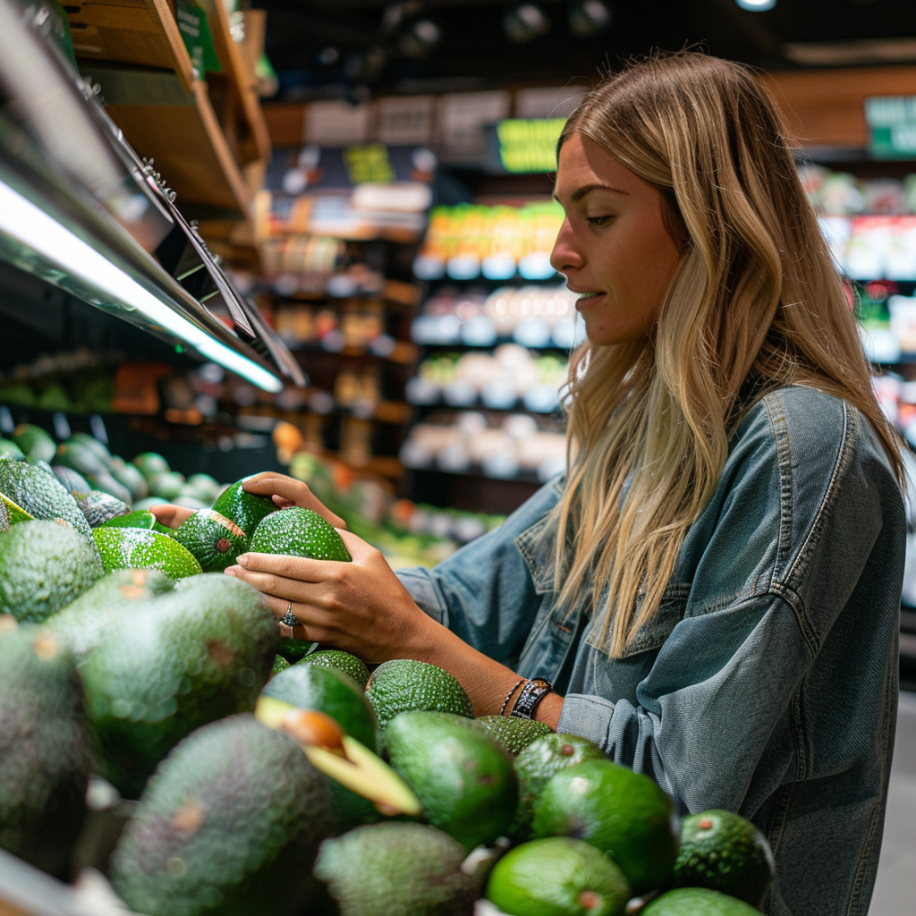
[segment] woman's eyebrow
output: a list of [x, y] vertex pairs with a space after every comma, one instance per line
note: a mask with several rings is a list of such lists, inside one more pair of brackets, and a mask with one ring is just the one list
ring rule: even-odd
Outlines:
[[[623, 195], [629, 195], [629, 193], [623, 190], [599, 183], [593, 183], [581, 187], [575, 190], [571, 195], [571, 202], [578, 202], [594, 190], [601, 190]], [[555, 192], [553, 195], [554, 199], [559, 200]]]

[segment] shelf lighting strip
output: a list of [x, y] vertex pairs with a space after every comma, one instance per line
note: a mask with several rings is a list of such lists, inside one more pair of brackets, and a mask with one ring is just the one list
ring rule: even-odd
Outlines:
[[119, 267], [33, 203], [0, 180], [0, 231], [41, 255], [60, 269], [98, 291], [100, 299], [113, 302], [129, 311], [138, 310], [162, 328], [184, 341], [202, 356], [241, 376], [263, 390], [276, 393], [283, 389], [283, 383], [270, 373], [209, 334], [158, 298]]

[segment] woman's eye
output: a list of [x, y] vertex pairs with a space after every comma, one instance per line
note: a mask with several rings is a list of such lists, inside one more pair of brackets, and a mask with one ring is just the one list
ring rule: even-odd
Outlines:
[[611, 220], [611, 216], [597, 216], [593, 217], [587, 217], [586, 220], [589, 224], [597, 228], [603, 228]]

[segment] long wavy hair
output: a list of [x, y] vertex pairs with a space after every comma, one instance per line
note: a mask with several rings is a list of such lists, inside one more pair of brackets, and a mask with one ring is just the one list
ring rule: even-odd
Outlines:
[[842, 283], [800, 181], [778, 109], [759, 81], [743, 66], [688, 50], [632, 61], [590, 91], [565, 125], [559, 144], [574, 133], [590, 139], [638, 176], [656, 186], [666, 203], [666, 226], [683, 251], [649, 342], [601, 346], [584, 343], [572, 356], [566, 394], [568, 409], [568, 480], [554, 517], [560, 532], [576, 532], [556, 539], [561, 603], [572, 610], [582, 593], [590, 590], [592, 608], [607, 607], [591, 641], [613, 657], [621, 657], [637, 630], [655, 616], [687, 531], [711, 499], [727, 457], [729, 437], [751, 404], [766, 392], [789, 384], [810, 386], [850, 402], [872, 423], [900, 483], [904, 475], [896, 435], [881, 411], [872, 390], [872, 375]]

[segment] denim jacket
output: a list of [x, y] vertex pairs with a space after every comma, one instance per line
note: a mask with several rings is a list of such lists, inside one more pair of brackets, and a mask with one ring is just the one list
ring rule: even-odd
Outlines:
[[768, 838], [776, 856], [777, 875], [763, 909], [774, 916], [865, 916], [873, 888], [884, 821], [898, 694], [899, 610], [906, 531], [902, 496], [871, 424], [845, 402], [813, 389], [795, 386], [771, 392], [752, 406], [731, 439], [729, 454], [711, 502], [688, 532], [656, 618], [640, 630], [622, 659], [613, 659], [590, 639], [597, 617], [585, 601], [572, 615], [557, 606], [552, 530], [546, 515], [558, 500], [562, 480], [547, 484], [495, 530], [431, 569], [402, 570], [398, 575], [420, 607], [475, 648], [526, 676], [547, 676], [565, 698], [558, 729], [595, 740], [613, 760], [653, 776], [684, 814], [725, 807], [752, 819]]

